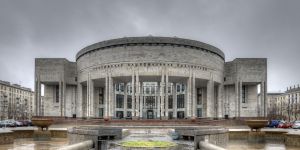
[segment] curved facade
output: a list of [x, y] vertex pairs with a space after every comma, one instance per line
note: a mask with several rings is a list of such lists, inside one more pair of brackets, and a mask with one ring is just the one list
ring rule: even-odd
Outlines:
[[[220, 118], [227, 114], [230, 117], [243, 116], [240, 108], [246, 108], [239, 101], [246, 97], [246, 86], [251, 102], [251, 107], [245, 115], [248, 116], [253, 113], [256, 115], [263, 115], [262, 108], [258, 108], [258, 99], [252, 99], [253, 93], [253, 89], [259, 84], [265, 84], [266, 78], [266, 59], [237, 59], [231, 62], [225, 63], [225, 57], [223, 52], [217, 48], [201, 42], [187, 39], [163, 37], [129, 37], [104, 41], [88, 46], [77, 53], [76, 58], [76, 62], [70, 62], [64, 59], [57, 60], [42, 58], [36, 59], [36, 90], [39, 91], [39, 84], [45, 84], [45, 101], [43, 102], [37, 99], [36, 105], [53, 107], [43, 113], [37, 109], [37, 115], [58, 116], [68, 116], [110, 118], [122, 119], [122, 118], [145, 119], [178, 119], [200, 117], [209, 117]], [[253, 67], [259, 68], [250, 72], [251, 76], [243, 72], [239, 72], [238, 68]], [[56, 115], [50, 112], [56, 109], [55, 104], [60, 111]], [[236, 105], [235, 108], [230, 108], [233, 101]], [[41, 92], [37, 92], [37, 98], [41, 97]], [[44, 70], [52, 70], [50, 73]], [[242, 66], [238, 67], [239, 61]], [[231, 91], [232, 85], [235, 90]], [[224, 90], [229, 89], [227, 93]], [[261, 87], [265, 89], [266, 86]]]

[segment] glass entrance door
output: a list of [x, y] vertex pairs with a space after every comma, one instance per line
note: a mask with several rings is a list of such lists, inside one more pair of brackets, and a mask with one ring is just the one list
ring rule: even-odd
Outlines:
[[153, 110], [147, 110], [147, 119], [154, 119], [154, 114]]

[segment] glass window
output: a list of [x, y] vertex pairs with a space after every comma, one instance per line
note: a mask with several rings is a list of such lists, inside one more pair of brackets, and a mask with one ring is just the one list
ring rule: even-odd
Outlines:
[[133, 96], [129, 95], [127, 97], [127, 108], [130, 109], [132, 108], [132, 97]]
[[120, 91], [123, 92], [124, 92], [124, 83], [121, 83], [120, 86]]
[[56, 101], [54, 102], [59, 103], [59, 85], [56, 85], [55, 87], [56, 93], [55, 91], [56, 95], [56, 100], [55, 98]]
[[202, 117], [202, 108], [197, 108], [197, 117]]
[[171, 86], [169, 84], [168, 89], [168, 93], [171, 93]]
[[182, 92], [186, 91], [185, 90], [185, 86], [186, 85], [182, 84]]
[[180, 85], [178, 83], [176, 87], [178, 93], [179, 91], [180, 93]]
[[103, 93], [103, 89], [101, 87], [99, 90], [99, 104], [104, 104], [104, 99], [103, 96], [104, 98]]
[[201, 89], [197, 89], [197, 105], [202, 105], [202, 90]]
[[116, 84], [116, 91], [119, 91], [119, 84]]
[[184, 108], [184, 94], [180, 94], [178, 95], [177, 96], [177, 108]]
[[116, 98], [117, 103], [116, 106], [118, 108], [124, 108], [124, 104], [123, 106], [124, 102], [124, 95], [118, 94], [117, 93]]
[[131, 111], [127, 111], [127, 117], [130, 118], [132, 117], [132, 112]]
[[246, 86], [244, 84], [242, 87], [242, 103], [246, 103]]
[[173, 97], [174, 96], [170, 95], [168, 97], [168, 108], [171, 109], [173, 108]]

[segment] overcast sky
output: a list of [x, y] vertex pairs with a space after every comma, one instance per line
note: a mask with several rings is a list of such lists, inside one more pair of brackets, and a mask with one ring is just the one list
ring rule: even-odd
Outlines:
[[0, 79], [32, 88], [34, 87], [34, 57], [56, 57], [65, 58], [75, 62], [75, 55], [81, 48], [99, 41], [128, 36], [174, 36], [202, 41], [213, 45], [219, 48], [225, 53], [226, 61], [230, 61], [235, 58], [252, 57], [268, 57], [268, 91], [285, 91], [287, 86], [292, 86], [300, 83], [300, 13], [300, 0], [188, 0], [102, 0], [80, 0], [4, 0], [0, 0]]

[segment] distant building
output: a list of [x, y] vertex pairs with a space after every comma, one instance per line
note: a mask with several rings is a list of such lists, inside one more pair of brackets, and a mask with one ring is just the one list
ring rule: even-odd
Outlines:
[[[128, 37], [104, 41], [88, 46], [77, 53], [75, 63], [63, 58], [35, 58], [35, 67], [36, 114], [47, 116], [109, 118], [122, 119], [126, 118], [139, 119], [178, 119], [202, 117], [208, 118], [239, 117], [249, 117], [266, 116], [266, 108], [267, 104], [265, 100], [267, 88], [267, 58], [238, 58], [225, 63], [225, 55], [221, 50], [211, 45], [197, 41], [173, 37], [150, 37]], [[257, 91], [259, 84], [263, 95], [262, 99], [258, 102]], [[42, 83], [44, 87], [44, 97], [42, 103], [41, 90]]]
[[17, 120], [22, 119], [29, 119], [32, 117], [34, 109], [34, 92], [29, 88], [21, 87], [20, 85], [16, 84], [10, 84], [9, 82], [3, 81], [0, 80], [0, 116], [1, 120], [6, 119], [13, 119]]
[[280, 119], [291, 120], [296, 120], [300, 119], [300, 89], [299, 84], [296, 88], [296, 86], [287, 88], [287, 90], [283, 93], [269, 93], [267, 94], [268, 106], [268, 114], [274, 117], [276, 117]]

